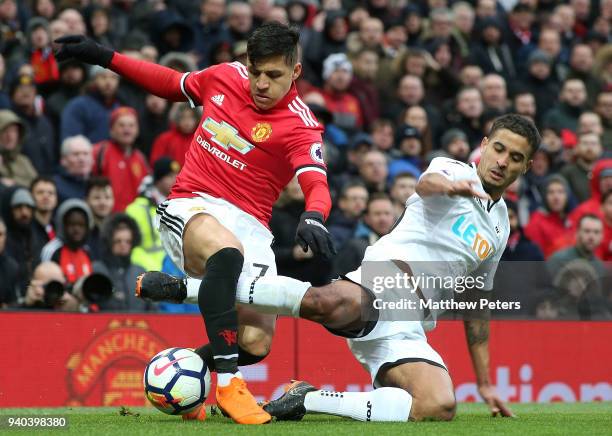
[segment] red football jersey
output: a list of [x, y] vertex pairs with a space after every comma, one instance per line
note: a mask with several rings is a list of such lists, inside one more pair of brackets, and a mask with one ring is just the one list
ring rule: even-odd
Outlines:
[[261, 110], [254, 103], [250, 94], [247, 67], [237, 62], [212, 66], [199, 72], [185, 73], [181, 79], [181, 90], [192, 106], [203, 105], [203, 115], [186, 155], [184, 164], [168, 198], [193, 197], [195, 192], [202, 192], [228, 201], [256, 218], [267, 227], [273, 205], [281, 191], [293, 177], [307, 171], [315, 171], [326, 175], [322, 151], [322, 127], [308, 108], [299, 97], [294, 84], [285, 97], [269, 110]]

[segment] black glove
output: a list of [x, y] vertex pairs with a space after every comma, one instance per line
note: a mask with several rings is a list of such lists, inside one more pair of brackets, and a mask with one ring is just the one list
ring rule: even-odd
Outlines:
[[69, 35], [58, 38], [54, 42], [63, 45], [55, 54], [55, 57], [58, 62], [73, 58], [90, 64], [99, 65], [103, 67], [108, 68], [114, 54], [114, 50], [101, 45], [92, 40], [82, 35]]
[[296, 243], [306, 252], [309, 247], [315, 255], [319, 255], [328, 260], [332, 255], [337, 253], [328, 231], [323, 224], [323, 217], [319, 212], [307, 211], [301, 215], [296, 234]]

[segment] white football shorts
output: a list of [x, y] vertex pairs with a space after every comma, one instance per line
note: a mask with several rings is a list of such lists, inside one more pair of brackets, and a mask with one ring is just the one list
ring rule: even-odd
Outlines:
[[[198, 193], [198, 196], [191, 198], [179, 198], [167, 200], [160, 204], [157, 210], [157, 228], [160, 232], [162, 244], [165, 250], [177, 266], [184, 272], [183, 245], [183, 232], [185, 226], [193, 216], [203, 213], [213, 216], [241, 242], [244, 250], [244, 264], [242, 273], [251, 276], [264, 275], [277, 275], [274, 252], [271, 247], [273, 236], [265, 226], [255, 218], [225, 200], [202, 193]], [[200, 280], [202, 277], [193, 277]]]

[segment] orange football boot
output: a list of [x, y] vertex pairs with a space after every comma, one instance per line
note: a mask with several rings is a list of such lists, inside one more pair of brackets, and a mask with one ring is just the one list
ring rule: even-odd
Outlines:
[[255, 399], [248, 389], [244, 380], [239, 377], [233, 377], [228, 386], [221, 387], [217, 384], [216, 393], [216, 397], [219, 408], [236, 423], [243, 424], [264, 424], [271, 421], [271, 415], [266, 412], [257, 404]]
[[190, 420], [205, 421], [206, 419], [206, 408], [204, 404], [202, 404], [202, 405], [191, 411], [187, 413], [182, 415], [182, 419], [185, 420]]

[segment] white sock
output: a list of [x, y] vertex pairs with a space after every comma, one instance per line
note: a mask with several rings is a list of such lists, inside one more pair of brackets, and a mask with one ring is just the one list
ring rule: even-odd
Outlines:
[[301, 302], [306, 292], [312, 285], [308, 282], [303, 282], [289, 277], [281, 276], [275, 276], [247, 277], [241, 274], [238, 284], [236, 298], [238, 303], [250, 306], [260, 312], [299, 317], [299, 313]]
[[188, 276], [186, 282], [187, 292], [187, 296], [184, 302], [198, 304], [198, 297], [200, 286], [202, 280], [189, 277]]
[[307, 393], [305, 399], [305, 407], [308, 412], [317, 412], [347, 417], [361, 421], [387, 421], [404, 422], [408, 421], [412, 404], [412, 396], [402, 388], [384, 387], [368, 392], [348, 392], [316, 391]]
[[230, 384], [232, 378], [236, 377], [243, 378], [239, 370], [238, 372], [234, 373], [217, 373], [217, 384], [222, 387], [227, 386]]

